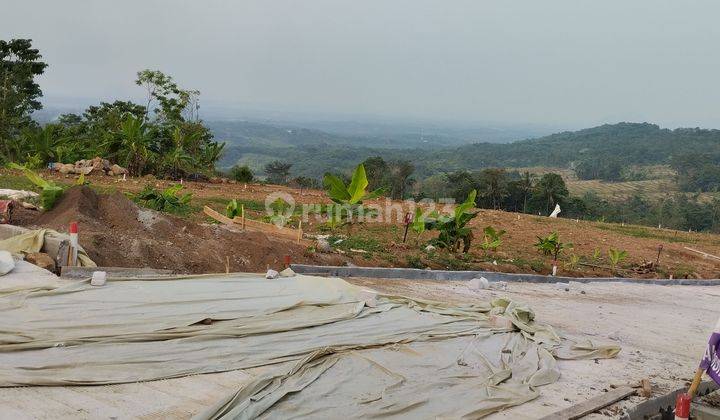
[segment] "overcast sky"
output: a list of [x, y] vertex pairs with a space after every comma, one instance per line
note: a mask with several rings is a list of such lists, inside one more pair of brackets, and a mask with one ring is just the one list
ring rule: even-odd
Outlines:
[[322, 113], [575, 126], [621, 121], [650, 121], [666, 126], [720, 127], [720, 1], [666, 0], [499, 0], [495, 1], [353, 0], [161, 1], [147, 0], [1, 0], [0, 38], [32, 38], [50, 66], [40, 81], [46, 97], [102, 100], [142, 96], [141, 91], [132, 82], [138, 69], [155, 68], [171, 74], [183, 87], [200, 89], [204, 103], [237, 103], [239, 114], [244, 109], [270, 109]]

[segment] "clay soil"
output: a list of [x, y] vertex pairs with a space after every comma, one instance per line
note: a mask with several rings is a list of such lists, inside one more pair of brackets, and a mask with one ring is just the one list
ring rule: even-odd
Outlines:
[[[694, 252], [690, 248], [720, 256], [720, 235], [705, 233], [693, 233], [639, 226], [545, 217], [482, 209], [472, 224], [475, 240], [468, 256], [461, 258], [441, 253], [429, 254], [423, 251], [424, 244], [437, 234], [426, 232], [418, 239], [411, 231], [405, 244], [402, 240], [404, 226], [400, 222], [368, 223], [348, 231], [341, 229], [333, 234], [343, 237], [348, 235], [371, 244], [373, 249], [366, 253], [353, 252], [358, 246], [338, 247], [345, 255], [322, 254], [300, 257], [307, 251], [299, 250], [293, 254], [293, 262], [320, 261], [328, 264], [348, 261], [361, 266], [388, 266], [448, 269], [483, 270], [548, 274], [551, 268], [551, 259], [539, 253], [533, 245], [539, 237], [557, 230], [562, 241], [572, 243], [574, 247], [560, 256], [559, 275], [585, 277], [619, 276], [645, 278], [720, 278], [720, 260]], [[216, 184], [185, 181], [185, 189], [192, 193], [196, 212], [183, 219], [169, 216], [156, 228], [134, 222], [136, 236], [128, 242], [136, 249], [144, 247], [149, 255], [160, 251], [147, 249], [146, 243], [176, 242], [174, 235], [153, 237], [152, 229], [164, 229], [175, 232], [194, 227], [193, 221], [202, 224], [209, 220], [201, 213], [202, 205], [208, 205], [222, 212], [227, 201], [234, 198], [254, 202], [263, 207], [268, 194], [280, 192], [290, 194], [297, 203], [318, 204], [330, 202], [323, 192], [315, 190], [303, 191], [283, 186], [235, 183]], [[150, 177], [130, 178], [125, 181], [103, 176], [89, 176], [90, 184], [99, 191], [136, 193], [148, 184], [161, 190], [175, 183]], [[506, 230], [502, 245], [496, 252], [485, 252], [480, 246], [485, 226]], [[208, 258], [213, 258], [212, 269], [225, 268], [217, 262], [236, 252], [237, 246], [222, 246], [216, 249], [207, 248]], [[612, 248], [628, 251], [628, 256], [613, 273], [609, 266], [608, 250]], [[305, 232], [311, 234], [323, 233], [323, 222], [312, 215], [303, 225]], [[268, 261], [276, 261], [277, 253], [257, 263], [231, 263], [231, 269], [265, 268]], [[61, 183], [71, 183], [75, 178], [45, 171], [44, 176]], [[641, 265], [658, 260], [658, 246], [662, 246], [658, 268], [649, 272], [637, 269]], [[70, 215], [60, 221], [54, 225], [64, 231]], [[188, 253], [200, 254], [191, 246], [176, 245]], [[248, 217], [261, 218], [264, 212], [248, 210]], [[256, 244], [250, 241], [248, 245], [258, 247], [269, 242], [264, 238]], [[206, 236], [220, 228], [201, 228]], [[407, 205], [400, 202], [391, 202], [397, 206], [407, 211]], [[581, 264], [572, 264], [572, 256], [578, 257]], [[386, 199], [382, 198], [372, 203], [386, 204]], [[600, 259], [592, 258], [597, 249]], [[257, 256], [264, 259], [265, 253], [258, 252]]]
[[18, 214], [17, 223], [32, 227], [45, 227], [65, 232], [72, 221], [80, 222], [80, 243], [99, 266], [116, 267], [147, 267], [173, 270], [180, 273], [200, 273], [225, 272], [228, 261], [230, 271], [262, 272], [268, 268], [278, 268], [282, 266], [285, 255], [289, 255], [292, 262], [331, 265], [345, 263], [340, 255], [308, 253], [306, 247], [288, 241], [272, 239], [261, 233], [232, 231], [220, 225], [200, 224], [170, 215], [139, 207], [119, 192], [107, 195], [97, 193], [89, 187], [75, 187], [68, 190], [51, 211], [39, 214], [25, 211]]

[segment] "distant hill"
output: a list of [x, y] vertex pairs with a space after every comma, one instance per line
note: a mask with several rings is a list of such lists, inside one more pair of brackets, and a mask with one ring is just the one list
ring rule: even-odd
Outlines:
[[575, 162], [587, 159], [593, 160], [614, 159], [626, 165], [648, 165], [669, 163], [674, 156], [693, 154], [720, 154], [720, 130], [692, 128], [662, 129], [657, 125], [646, 123], [623, 123], [604, 125], [572, 132], [565, 132], [534, 139], [500, 145], [483, 143], [462, 146], [454, 150], [441, 153], [438, 158], [458, 168], [476, 169], [486, 167], [557, 166], [566, 167]]
[[521, 167], [540, 166], [568, 168], [581, 161], [610, 160], [629, 166], [667, 164], [675, 157], [691, 154], [720, 156], [720, 130], [692, 128], [664, 129], [649, 123], [622, 123], [560, 133], [543, 137], [503, 144], [485, 142], [456, 146], [433, 140], [425, 143], [399, 137], [391, 139], [355, 136], [343, 136], [316, 130], [276, 127], [252, 123], [212, 126], [218, 139], [229, 138], [228, 150], [222, 162], [223, 167], [240, 162], [260, 171], [265, 163], [277, 159], [293, 162], [293, 174], [318, 177], [327, 171], [346, 171], [369, 156], [379, 155], [387, 159], [405, 159], [415, 163], [417, 177], [425, 177], [433, 174], [458, 170], [475, 170], [491, 167]]

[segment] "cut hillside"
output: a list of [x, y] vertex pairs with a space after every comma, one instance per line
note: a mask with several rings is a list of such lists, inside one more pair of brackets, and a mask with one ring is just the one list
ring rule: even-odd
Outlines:
[[[333, 248], [346, 254], [313, 254], [305, 256], [305, 250], [299, 248], [292, 254], [294, 262], [308, 261], [315, 264], [342, 265], [351, 259], [353, 264], [365, 266], [386, 266], [466, 270], [481, 270], [549, 274], [551, 259], [540, 254], [534, 246], [538, 238], [557, 230], [562, 241], [573, 243], [573, 248], [561, 255], [559, 275], [587, 277], [612, 276], [608, 261], [609, 248], [628, 251], [628, 258], [620, 263], [619, 275], [627, 277], [660, 278], [720, 278], [720, 261], [686, 249], [690, 248], [720, 256], [720, 235], [639, 226], [566, 219], [562, 213], [558, 219], [502, 211], [480, 210], [479, 216], [472, 223], [475, 239], [468, 256], [460, 258], [442, 252], [426, 253], [424, 248], [428, 241], [437, 236], [437, 232], [425, 232], [418, 238], [411, 230], [406, 243], [402, 243], [404, 227], [400, 222], [356, 224], [349, 232], [345, 227], [329, 233], [323, 221], [314, 214], [302, 225], [307, 234], [331, 234]], [[262, 236], [256, 245], [250, 238], [251, 232], [240, 234], [226, 231], [220, 227], [193, 223], [207, 221], [201, 206], [207, 205], [222, 213], [229, 199], [236, 199], [244, 203], [249, 218], [260, 219], [265, 215], [265, 199], [273, 193], [283, 192], [292, 196], [296, 203], [316, 204], [329, 202], [324, 191], [295, 189], [284, 186], [253, 184], [215, 184], [185, 182], [186, 191], [194, 194], [191, 203], [195, 211], [184, 218], [161, 215], [163, 222], [151, 227], [139, 224], [136, 216], [125, 222], [130, 227], [131, 239], [117, 239], [105, 232], [108, 222], [102, 222], [94, 230], [101, 246], [89, 246], [90, 250], [100, 257], [104, 255], [94, 249], [108, 253], [115, 265], [128, 265], [116, 256], [119, 250], [129, 249], [126, 244], [134, 244], [135, 248], [159, 244], [159, 249], [168, 248], [166, 242], [181, 241], [184, 253], [198, 254], [190, 235], [182, 231], [199, 232], [198, 237], [218, 235], [229, 239], [207, 243], [206, 259], [211, 262], [195, 268], [182, 258], [171, 255], [165, 263], [149, 261], [149, 266], [163, 268], [176, 261], [185, 272], [224, 271], [225, 252], [246, 259], [246, 248], [266, 247], [270, 255], [263, 252], [252, 253], [260, 260], [241, 264], [243, 260], [231, 261], [231, 270], [257, 271], [277, 260], [282, 261], [282, 253], [271, 250], [275, 243]], [[146, 185], [161, 189], [171, 185], [172, 181], [138, 178], [123, 182], [107, 177], [90, 177], [94, 190], [136, 193]], [[53, 217], [71, 203], [66, 197], [57, 208], [40, 218], [41, 222], [65, 231], [73, 214], [93, 212], [79, 204], [60, 219]], [[482, 249], [483, 229], [486, 225], [507, 231], [497, 252], [487, 252]], [[100, 201], [120, 200], [118, 206], [132, 206], [138, 214], [159, 214], [139, 208], [117, 192]], [[380, 199], [371, 202], [385, 207], [386, 203], [404, 210], [394, 210], [394, 217], [410, 210], [405, 203]], [[663, 246], [658, 270], [648, 272], [638, 268], [645, 263], [657, 261], [659, 245]], [[62, 183], [72, 182], [72, 178], [45, 173], [47, 177]], [[179, 237], [167, 234], [156, 236], [154, 228], [179, 233]], [[113, 228], [112, 234], [123, 235], [122, 229]], [[36, 217], [26, 218], [25, 224], [35, 223]], [[144, 262], [144, 258], [135, 258], [136, 266]], [[579, 259], [579, 264], [573, 264], [573, 256]], [[598, 261], [593, 257], [597, 248]], [[295, 244], [285, 244], [293, 250]], [[103, 243], [114, 243], [111, 247]], [[82, 234], [83, 241], [89, 240]]]
[[180, 273], [202, 273], [225, 272], [228, 258], [230, 271], [262, 272], [269, 267], [281, 267], [285, 255], [289, 255], [293, 262], [313, 264], [340, 264], [344, 262], [340, 256], [308, 253], [305, 247], [292, 242], [270, 239], [264, 233], [231, 231], [221, 225], [198, 224], [180, 218], [139, 207], [119, 192], [108, 195], [99, 194], [86, 186], [70, 188], [53, 209], [31, 219], [23, 218], [26, 226], [53, 228], [65, 232], [72, 221], [78, 221], [80, 228], [80, 243], [99, 266], [132, 267], [147, 267], [173, 270]]

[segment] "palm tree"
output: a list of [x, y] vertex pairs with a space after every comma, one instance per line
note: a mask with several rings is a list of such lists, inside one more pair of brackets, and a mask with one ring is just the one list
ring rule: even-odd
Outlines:
[[172, 137], [174, 146], [163, 158], [163, 162], [166, 167], [169, 168], [171, 177], [175, 179], [181, 177], [187, 167], [192, 165], [193, 159], [186, 151], [187, 144], [193, 142], [192, 135], [188, 136], [184, 134], [180, 128], [176, 127], [173, 132]]
[[507, 182], [505, 170], [503, 169], [490, 168], [482, 171], [478, 180], [478, 192], [482, 198], [486, 200], [486, 203], [490, 204], [492, 208], [496, 210], [500, 208], [505, 197], [507, 197]]
[[219, 160], [223, 153], [224, 153], [225, 143], [210, 142], [201, 150], [200, 163], [206, 166], [214, 167], [215, 163]]
[[121, 124], [120, 131], [120, 150], [126, 166], [131, 175], [140, 175], [142, 172], [150, 157], [151, 152], [149, 148], [151, 139], [147, 132], [147, 127], [141, 118], [128, 114]]
[[545, 202], [547, 212], [550, 212], [555, 205], [563, 201], [569, 194], [564, 181], [560, 175], [553, 173], [550, 173], [543, 175], [536, 185], [536, 189], [535, 194]]
[[51, 161], [57, 161], [57, 149], [65, 139], [59, 138], [58, 131], [54, 125], [47, 125], [42, 128], [33, 128], [22, 131], [22, 144], [24, 144], [24, 152], [29, 155], [33, 155], [40, 159], [43, 163]]
[[533, 186], [533, 182], [531, 174], [527, 170], [522, 175], [522, 176], [519, 182], [519, 188], [522, 193], [523, 197], [523, 207], [522, 212], [527, 214], [528, 199], [532, 191]]

